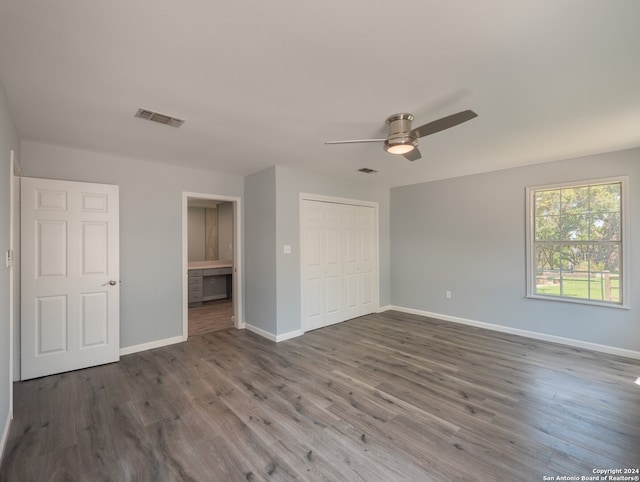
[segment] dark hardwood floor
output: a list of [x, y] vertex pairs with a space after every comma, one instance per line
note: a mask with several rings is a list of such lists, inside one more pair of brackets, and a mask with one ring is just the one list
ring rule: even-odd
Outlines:
[[593, 469], [631, 469], [640, 467], [640, 387], [633, 382], [640, 374], [640, 361], [618, 357], [395, 312], [362, 317], [277, 344], [245, 331], [229, 329], [191, 337], [188, 342], [125, 356], [117, 363], [15, 384], [15, 415], [0, 470], [1, 481], [222, 481], [245, 480], [424, 481], [472, 480], [485, 481], [542, 481], [545, 476], [594, 476]]
[[234, 327], [233, 317], [233, 306], [231, 298], [204, 302], [201, 306], [190, 308], [188, 310], [188, 336], [200, 335], [206, 333]]

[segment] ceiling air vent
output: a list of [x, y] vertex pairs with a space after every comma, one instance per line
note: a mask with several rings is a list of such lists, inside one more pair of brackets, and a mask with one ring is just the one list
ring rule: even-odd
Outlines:
[[378, 171], [368, 168], [365, 167], [365, 168], [358, 169], [358, 171], [363, 173], [368, 174], [377, 173]]
[[136, 117], [171, 126], [176, 128], [181, 126], [185, 121], [182, 119], [177, 118], [148, 110], [147, 109], [139, 108], [134, 117]]

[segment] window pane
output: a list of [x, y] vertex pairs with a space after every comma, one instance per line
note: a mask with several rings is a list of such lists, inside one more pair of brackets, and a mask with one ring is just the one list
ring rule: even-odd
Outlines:
[[556, 189], [557, 190], [537, 191], [535, 195], [535, 215], [537, 216], [560, 215], [560, 190]]
[[561, 249], [561, 269], [566, 272], [569, 271], [573, 271], [577, 269], [584, 269], [589, 258], [589, 251], [587, 245], [564, 245]]
[[589, 240], [590, 229], [590, 219], [588, 215], [574, 213], [562, 216], [561, 221], [561, 240], [576, 241]]
[[590, 220], [590, 240], [619, 241], [621, 238], [621, 220], [619, 212], [602, 212], [602, 213], [591, 215]]
[[544, 216], [536, 217], [535, 221], [536, 225], [535, 240], [560, 240], [560, 216], [553, 216]]
[[621, 205], [621, 183], [611, 183], [591, 186], [589, 199], [591, 220], [591, 239], [600, 240], [621, 240], [621, 225], [620, 221]]
[[535, 294], [556, 295], [560, 295], [559, 287], [560, 247], [556, 245], [546, 245], [536, 245], [535, 249], [536, 263], [536, 281]]
[[613, 183], [609, 184], [594, 185], [590, 187], [589, 202], [590, 208], [593, 213], [606, 212], [620, 212], [621, 192], [621, 183]]
[[566, 245], [562, 247], [562, 269], [560, 287], [560, 292], [562, 296], [586, 299], [590, 299], [590, 285], [589, 281], [590, 265], [590, 258], [589, 245]]
[[535, 249], [536, 265], [536, 275], [541, 275], [546, 276], [545, 272], [559, 269], [560, 253], [558, 246], [554, 245], [548, 245], [536, 245]]
[[620, 244], [596, 244], [592, 246], [592, 260], [593, 266], [592, 270], [599, 271], [610, 271], [608, 272], [619, 274], [621, 265], [620, 248]]
[[561, 211], [562, 215], [582, 215], [588, 210], [589, 206], [589, 186], [583, 187], [565, 188], [561, 190]]
[[620, 244], [598, 244], [593, 246], [592, 265], [592, 299], [614, 302], [619, 303], [621, 300], [621, 280], [620, 276], [621, 268]]

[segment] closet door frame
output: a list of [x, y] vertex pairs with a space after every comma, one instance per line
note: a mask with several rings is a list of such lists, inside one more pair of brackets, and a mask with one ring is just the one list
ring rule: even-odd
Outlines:
[[312, 201], [372, 208], [374, 213], [373, 225], [374, 255], [373, 280], [372, 293], [373, 299], [372, 308], [372, 312], [377, 312], [379, 308], [379, 294], [380, 290], [379, 267], [379, 206], [377, 202], [364, 201], [356, 199], [337, 197], [307, 193], [300, 193], [299, 198], [300, 251], [300, 287], [301, 299], [301, 327], [303, 333], [317, 328], [309, 328], [307, 323], [306, 316], [305, 269], [304, 223], [303, 216], [303, 201]]

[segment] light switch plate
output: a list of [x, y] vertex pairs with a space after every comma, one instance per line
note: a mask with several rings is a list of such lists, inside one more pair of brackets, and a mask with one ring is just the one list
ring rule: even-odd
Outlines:
[[10, 249], [6, 251], [6, 267], [8, 268], [12, 266], [13, 264], [13, 256], [12, 249], [11, 251]]
[[284, 245], [283, 248], [283, 253], [286, 254], [291, 254], [292, 250], [291, 245]]

